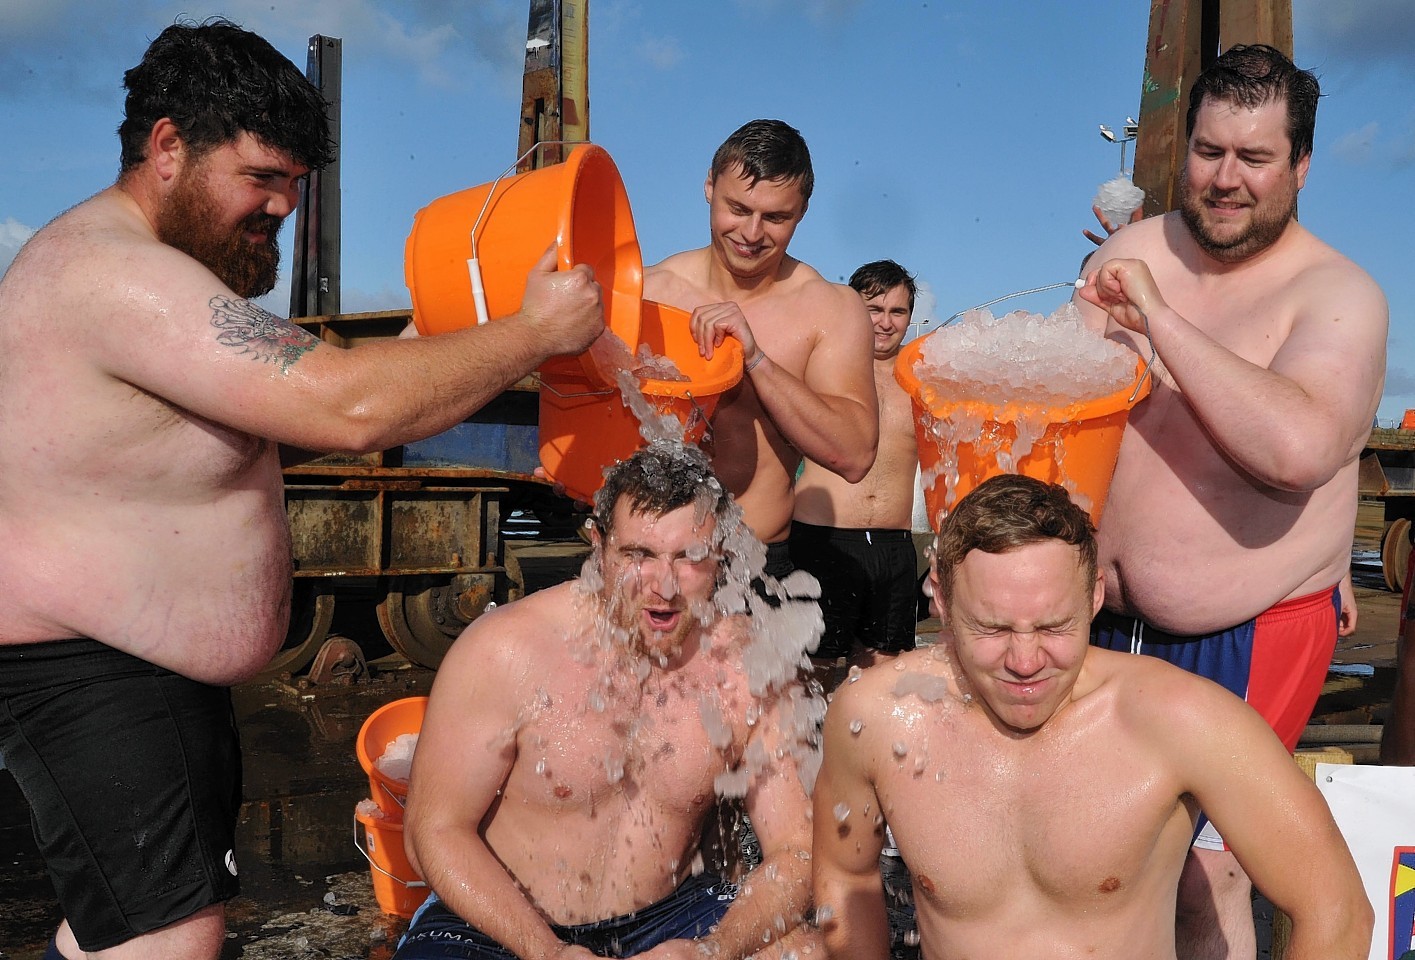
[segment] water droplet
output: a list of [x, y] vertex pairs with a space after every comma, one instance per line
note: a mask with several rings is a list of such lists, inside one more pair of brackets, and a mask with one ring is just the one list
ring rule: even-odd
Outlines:
[[895, 741], [892, 745], [892, 751], [895, 757], [901, 759], [907, 755], [909, 746], [902, 741]]
[[851, 734], [856, 735], [860, 734], [864, 725], [863, 721], [857, 718], [850, 722], [849, 727]]
[[843, 823], [849, 816], [851, 811], [848, 804], [842, 802], [836, 804], [833, 810], [834, 817], [837, 823]]

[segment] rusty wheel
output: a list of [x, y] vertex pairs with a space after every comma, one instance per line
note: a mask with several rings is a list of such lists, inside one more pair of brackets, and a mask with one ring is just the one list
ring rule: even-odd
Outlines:
[[377, 609], [378, 620], [386, 638], [393, 648], [413, 662], [434, 669], [438, 667], [452, 643], [467, 625], [484, 611], [493, 598], [494, 576], [489, 573], [458, 575], [450, 579], [435, 577], [395, 577]]
[[308, 666], [328, 636], [335, 609], [335, 597], [326, 585], [318, 579], [299, 579], [295, 582], [291, 602], [291, 620], [286, 639], [282, 647], [262, 671], [261, 676], [273, 676], [285, 673], [296, 673]]
[[1384, 535], [1381, 550], [1382, 571], [1387, 585], [1392, 591], [1398, 593], [1402, 592], [1412, 547], [1410, 536], [1411, 522], [1408, 518], [1397, 518], [1390, 523]]

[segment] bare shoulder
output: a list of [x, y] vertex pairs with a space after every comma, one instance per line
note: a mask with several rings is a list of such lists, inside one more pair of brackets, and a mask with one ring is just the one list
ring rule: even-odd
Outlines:
[[1294, 300], [1314, 308], [1325, 316], [1335, 309], [1347, 317], [1387, 320], [1388, 308], [1384, 293], [1374, 279], [1356, 263], [1303, 228], [1300, 235], [1301, 245], [1291, 273], [1295, 288], [1300, 294]]
[[553, 651], [565, 652], [567, 634], [572, 629], [578, 595], [578, 582], [571, 581], [550, 587], [486, 612], [467, 627], [453, 644], [439, 670], [439, 679], [446, 675], [479, 685], [509, 683], [531, 670]]
[[1169, 744], [1183, 738], [1196, 747], [1213, 743], [1254, 723], [1265, 727], [1255, 711], [1240, 698], [1217, 683], [1191, 673], [1155, 657], [1137, 655], [1093, 647], [1088, 650], [1086, 685], [1090, 691], [1109, 695], [1117, 727], [1138, 736]]
[[703, 272], [701, 262], [704, 252], [701, 248], [674, 254], [644, 269], [644, 295], [650, 299], [687, 309], [707, 301], [706, 293], [692, 280]]

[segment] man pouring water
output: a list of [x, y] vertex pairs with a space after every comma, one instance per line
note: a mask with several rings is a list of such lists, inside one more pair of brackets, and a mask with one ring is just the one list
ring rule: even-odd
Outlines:
[[[1090, 318], [1145, 356], [1157, 352], [1152, 393], [1130, 414], [1098, 536], [1106, 602], [1092, 638], [1103, 646], [1159, 656], [1222, 683], [1257, 708], [1290, 750], [1294, 748], [1320, 691], [1337, 637], [1338, 585], [1348, 568], [1356, 508], [1357, 463], [1382, 391], [1388, 312], [1384, 296], [1369, 275], [1296, 222], [1296, 201], [1309, 169], [1319, 83], [1269, 46], [1232, 47], [1196, 80], [1190, 100], [1179, 210], [1120, 228], [1091, 259], [1092, 270], [1078, 296]], [[1186, 867], [1177, 908], [1180, 958], [1252, 958], [1256, 950], [1247, 879], [1217, 835], [1206, 830]]]

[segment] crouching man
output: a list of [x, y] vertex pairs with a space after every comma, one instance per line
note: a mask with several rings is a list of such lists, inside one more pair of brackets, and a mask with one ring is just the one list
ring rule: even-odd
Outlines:
[[1136, 657], [1089, 646], [1089, 625], [1104, 600], [1092, 525], [1060, 486], [1005, 475], [982, 484], [959, 504], [941, 529], [932, 576], [936, 606], [948, 629], [937, 646], [902, 655], [896, 664], [873, 668], [835, 694], [825, 721], [823, 766], [814, 796], [814, 886], [819, 922], [832, 958], [886, 958], [888, 937], [878, 866], [886, 820], [912, 876], [923, 955], [931, 958], [1081, 956], [1175, 960], [1176, 889], [1201, 808], [1212, 818], [1259, 889], [1294, 921], [1288, 958], [1359, 960], [1367, 956], [1374, 921], [1354, 864], [1321, 796], [1256, 712], [1222, 687], [1153, 658]]
[[[723, 615], [715, 603], [724, 569], [723, 543], [740, 522], [740, 512], [713, 475], [702, 452], [679, 444], [657, 442], [614, 467], [596, 498], [590, 559], [580, 579], [541, 591], [482, 616], [458, 639], [438, 672], [414, 762], [405, 821], [407, 853], [435, 893], [414, 919], [395, 958], [466, 957], [745, 957], [780, 941], [801, 942], [809, 891], [809, 799], [801, 776], [813, 774], [812, 723], [798, 733], [802, 689], [792, 680], [754, 697], [742, 655], [749, 636], [745, 617]], [[720, 793], [742, 794], [764, 858], [739, 889], [700, 869], [703, 833]]]

